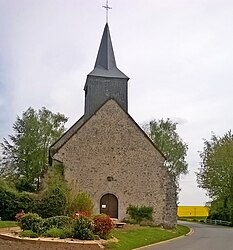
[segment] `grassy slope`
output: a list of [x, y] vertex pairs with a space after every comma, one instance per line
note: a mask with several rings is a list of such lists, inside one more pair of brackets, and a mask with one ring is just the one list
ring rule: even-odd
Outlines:
[[120, 241], [116, 243], [109, 243], [106, 245], [106, 249], [123, 250], [129, 250], [135, 248], [140, 247], [151, 244], [170, 239], [183, 235], [187, 234], [189, 232], [189, 228], [181, 225], [178, 225], [177, 229], [175, 230], [165, 230], [160, 228], [152, 227], [142, 227], [122, 229], [115, 229], [112, 234], [115, 237]]

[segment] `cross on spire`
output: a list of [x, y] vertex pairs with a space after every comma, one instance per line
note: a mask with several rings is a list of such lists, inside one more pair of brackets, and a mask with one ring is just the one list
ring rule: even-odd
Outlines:
[[108, 11], [113, 8], [109, 7], [108, 2], [108, 0], [106, 0], [106, 5], [105, 6], [101, 6], [106, 9], [106, 23], [108, 23]]

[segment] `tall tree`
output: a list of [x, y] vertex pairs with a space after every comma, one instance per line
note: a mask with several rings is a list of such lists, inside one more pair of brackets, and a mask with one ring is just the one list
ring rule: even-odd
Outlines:
[[230, 130], [221, 137], [217, 137], [214, 133], [209, 141], [207, 140], [204, 141], [204, 150], [200, 153], [201, 161], [201, 165], [197, 173], [197, 180], [199, 187], [207, 190], [209, 197], [216, 201], [217, 200], [222, 200], [224, 204], [224, 208], [228, 208], [230, 215], [232, 223], [233, 221], [233, 135]]
[[166, 165], [168, 169], [174, 178], [178, 187], [178, 181], [182, 173], [183, 174], [187, 174], [188, 170], [187, 169], [188, 165], [185, 159], [187, 153], [188, 147], [186, 143], [184, 143], [176, 131], [177, 127], [177, 123], [173, 122], [169, 119], [164, 120], [163, 119], [159, 120], [153, 120], [143, 126], [144, 129], [150, 138], [166, 157]]
[[1, 165], [1, 172], [6, 176], [15, 178], [17, 186], [20, 190], [33, 191], [38, 189], [40, 182], [40, 178], [43, 172], [47, 168], [48, 154], [48, 149], [50, 145], [64, 133], [65, 128], [64, 126], [68, 119], [63, 115], [59, 113], [55, 114], [44, 107], [37, 112], [33, 108], [29, 107], [23, 114], [21, 119], [18, 115], [15, 122], [13, 125], [13, 135], [9, 135], [9, 140], [4, 138], [1, 144], [3, 152], [3, 157]]

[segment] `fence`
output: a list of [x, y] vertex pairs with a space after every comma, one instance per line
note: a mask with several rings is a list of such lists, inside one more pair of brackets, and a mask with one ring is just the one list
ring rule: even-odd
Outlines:
[[231, 224], [232, 223], [228, 221], [216, 220], [208, 219], [205, 221], [209, 224], [221, 225], [230, 226]]

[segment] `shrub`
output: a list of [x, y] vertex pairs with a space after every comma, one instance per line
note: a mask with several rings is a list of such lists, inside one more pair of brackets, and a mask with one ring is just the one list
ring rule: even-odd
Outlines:
[[54, 228], [52, 228], [48, 230], [43, 234], [43, 236], [48, 237], [59, 238], [63, 239], [65, 238], [72, 237], [72, 235], [71, 231], [69, 231], [66, 229]]
[[21, 212], [17, 213], [15, 217], [16, 221], [19, 221], [17, 222], [21, 221], [22, 216], [23, 216], [26, 214], [23, 209]]
[[34, 232], [39, 234], [45, 231], [45, 229], [43, 225], [43, 219], [37, 214], [33, 213], [30, 213], [23, 215], [19, 224], [21, 228], [23, 231], [28, 230], [30, 230]]
[[151, 207], [144, 206], [138, 207], [140, 206], [134, 206], [130, 205], [127, 209], [127, 213], [131, 218], [132, 219], [137, 223], [139, 223], [143, 221], [144, 220], [152, 221], [153, 217], [152, 219], [153, 208]]
[[44, 181], [43, 190], [36, 199], [34, 211], [36, 211], [41, 217], [46, 218], [59, 215], [64, 215], [67, 208], [67, 203], [68, 189], [60, 168], [62, 167], [58, 166], [53, 166], [48, 172], [47, 177]]
[[79, 192], [76, 197], [71, 202], [69, 210], [71, 214], [72, 214], [77, 211], [84, 211], [88, 213], [88, 214], [92, 214], [93, 213], [93, 209], [94, 205], [89, 195], [90, 194], [88, 194], [84, 192]]
[[68, 216], [53, 216], [55, 217], [51, 217], [44, 219], [43, 226], [44, 224], [44, 226], [47, 230], [52, 228], [56, 228], [61, 229], [65, 227], [69, 222], [69, 218], [70, 219]]
[[39, 237], [39, 235], [31, 230], [27, 230], [20, 232], [20, 235], [19, 233], [20, 237], [24, 237], [37, 238]]
[[90, 218], [90, 214], [84, 211], [79, 211], [75, 213], [74, 213], [72, 217], [70, 218], [73, 219], [77, 219], [81, 216], [85, 217]]
[[13, 188], [8, 186], [7, 184], [2, 181], [0, 183], [0, 217], [4, 220], [15, 220], [15, 214], [22, 210], [27, 211], [31, 211], [31, 206], [32, 208], [33, 201], [29, 193], [20, 193]]
[[93, 221], [89, 218], [82, 216], [81, 216], [72, 221], [73, 230], [73, 234], [74, 238], [80, 239], [83, 240], [89, 240], [94, 238], [93, 231]]
[[94, 233], [98, 235], [102, 238], [106, 238], [109, 234], [111, 230], [112, 230], [114, 226], [113, 222], [110, 217], [110, 216], [103, 214], [99, 214], [101, 215], [97, 215], [93, 218], [94, 224]]
[[58, 186], [57, 187], [51, 186], [50, 188], [38, 197], [35, 210], [38, 214], [44, 218], [50, 217], [58, 215], [63, 215], [66, 208], [66, 194], [62, 188]]

